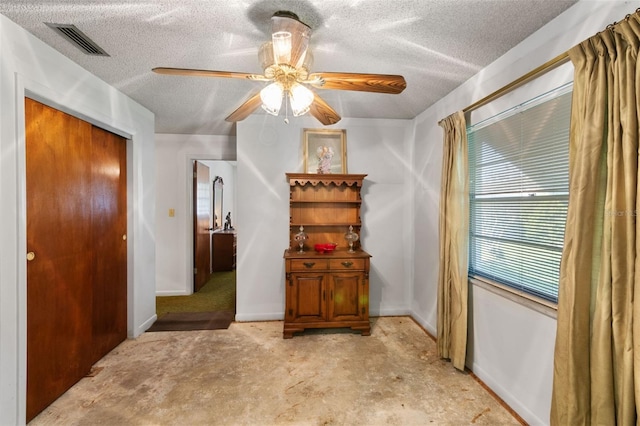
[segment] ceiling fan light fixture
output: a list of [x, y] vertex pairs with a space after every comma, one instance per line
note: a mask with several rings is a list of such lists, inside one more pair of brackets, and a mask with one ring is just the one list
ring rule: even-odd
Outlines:
[[289, 100], [291, 107], [293, 115], [297, 117], [302, 115], [309, 111], [311, 105], [314, 99], [314, 95], [312, 91], [300, 84], [294, 83], [289, 90]]
[[341, 116], [318, 95], [309, 90], [309, 86], [316, 88], [394, 94], [400, 94], [406, 87], [406, 82], [401, 75], [326, 72], [310, 73], [313, 57], [308, 45], [311, 32], [311, 28], [299, 20], [298, 16], [291, 12], [279, 11], [272, 16], [272, 41], [262, 44], [258, 53], [260, 63], [264, 71], [263, 75], [235, 72], [194, 69], [156, 67], [151, 70], [160, 74], [211, 77], [238, 78], [271, 83], [258, 93], [254, 94], [225, 119], [231, 122], [243, 120], [261, 106], [267, 113], [277, 116], [282, 106], [283, 100], [287, 101], [285, 123], [289, 123], [288, 110], [290, 105], [294, 116], [299, 116], [308, 112], [326, 126], [340, 122]]
[[279, 83], [271, 83], [260, 91], [260, 96], [262, 103], [262, 108], [268, 113], [272, 115], [277, 116], [279, 113], [282, 104], [282, 100], [284, 95], [284, 91], [282, 87]]

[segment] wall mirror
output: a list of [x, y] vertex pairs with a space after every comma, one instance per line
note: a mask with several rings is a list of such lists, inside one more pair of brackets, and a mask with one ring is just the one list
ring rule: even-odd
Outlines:
[[221, 176], [216, 176], [213, 181], [212, 191], [213, 205], [213, 229], [215, 230], [222, 229], [224, 219], [223, 212], [223, 180]]

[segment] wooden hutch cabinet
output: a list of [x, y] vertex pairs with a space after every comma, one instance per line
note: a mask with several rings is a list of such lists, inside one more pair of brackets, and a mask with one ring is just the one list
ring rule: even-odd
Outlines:
[[[359, 236], [361, 227], [360, 210], [362, 201], [360, 192], [365, 175], [345, 174], [303, 174], [287, 173], [290, 187], [290, 246], [284, 253], [286, 276], [284, 338], [292, 338], [294, 333], [310, 328], [327, 328], [344, 327], [360, 331], [364, 335], [370, 335], [369, 308], [369, 273], [370, 255], [360, 248], [359, 241], [353, 244], [354, 252], [350, 252], [345, 236], [351, 226]], [[323, 254], [314, 250], [314, 244], [337, 243], [335, 251]], [[301, 252], [295, 238], [302, 225], [308, 237]]]

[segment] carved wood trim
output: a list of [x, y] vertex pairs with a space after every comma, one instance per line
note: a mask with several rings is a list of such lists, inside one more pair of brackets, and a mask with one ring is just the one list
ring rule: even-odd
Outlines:
[[286, 173], [287, 178], [288, 176], [290, 186], [311, 184], [312, 186], [316, 186], [320, 184], [326, 186], [333, 184], [340, 186], [340, 185], [355, 186], [361, 187], [363, 180], [367, 175], [365, 174], [316, 174], [294, 173]]

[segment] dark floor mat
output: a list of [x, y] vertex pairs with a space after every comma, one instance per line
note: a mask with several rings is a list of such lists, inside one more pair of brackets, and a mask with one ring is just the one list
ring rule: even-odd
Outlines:
[[204, 330], [227, 329], [235, 317], [235, 313], [231, 311], [223, 311], [219, 312], [184, 312], [176, 313], [170, 312], [157, 319], [156, 321], [147, 331], [151, 332], [162, 331], [176, 331], [199, 330]]

